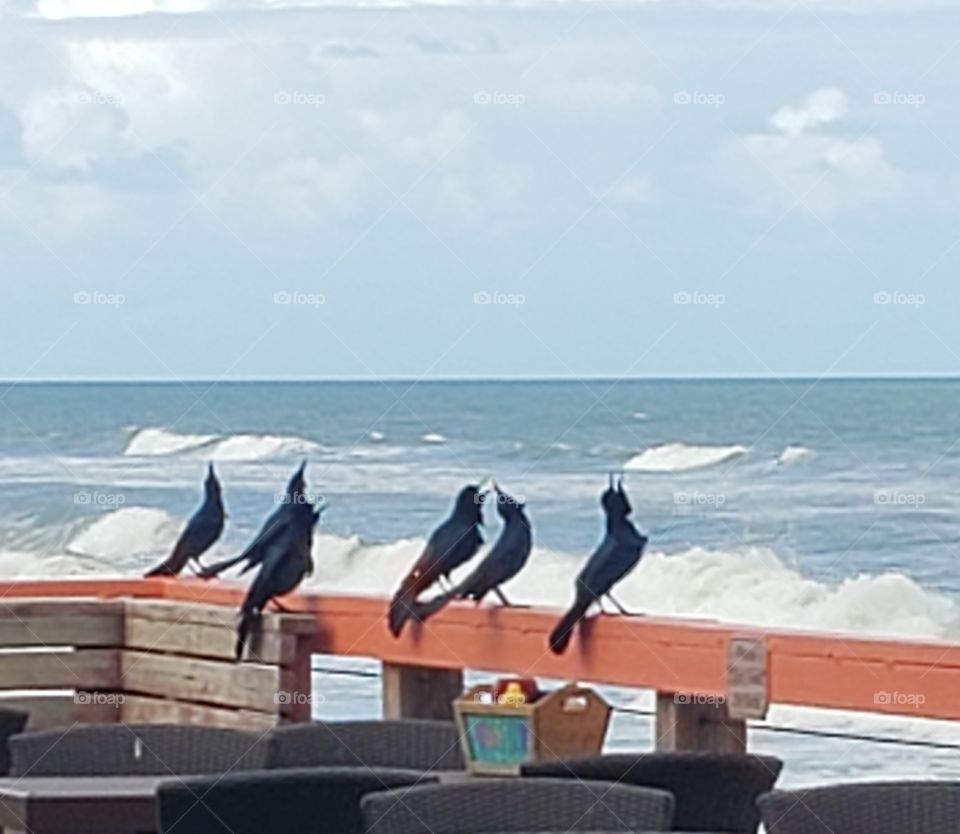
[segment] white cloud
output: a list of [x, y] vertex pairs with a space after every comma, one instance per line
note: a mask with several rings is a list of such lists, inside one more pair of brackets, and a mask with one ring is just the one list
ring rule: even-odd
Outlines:
[[47, 165], [85, 169], [98, 157], [122, 155], [127, 149], [125, 134], [127, 119], [120, 102], [103, 97], [99, 92], [88, 88], [68, 88], [40, 90], [30, 95], [20, 115], [22, 126], [22, 147], [29, 160]]
[[211, 5], [205, 0], [37, 0], [36, 13], [41, 17], [53, 20], [59, 20], [80, 17], [116, 17], [143, 14], [153, 12], [182, 13], [204, 11]]
[[848, 99], [843, 91], [833, 87], [814, 90], [801, 105], [786, 105], [778, 109], [770, 119], [774, 132], [749, 134], [742, 138], [736, 148], [727, 148], [720, 163], [729, 176], [735, 177], [735, 186], [752, 196], [761, 207], [774, 210], [801, 205], [827, 218], [843, 210], [854, 209], [891, 200], [901, 192], [904, 175], [887, 161], [882, 141], [877, 136], [863, 135], [824, 134], [817, 130], [824, 126], [839, 123], [848, 112]]
[[815, 91], [809, 95], [804, 104], [798, 107], [788, 106], [781, 107], [770, 119], [770, 124], [787, 135], [796, 135], [836, 121], [847, 114], [847, 96], [838, 88], [823, 88]]

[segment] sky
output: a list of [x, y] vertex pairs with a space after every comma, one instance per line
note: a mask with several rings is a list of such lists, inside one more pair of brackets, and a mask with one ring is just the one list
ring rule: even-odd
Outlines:
[[960, 373], [960, 88], [960, 4], [953, 2], [790, 0], [679, 3], [559, 2], [341, 5], [257, 0], [0, 0], [0, 379], [189, 378], [822, 375]]

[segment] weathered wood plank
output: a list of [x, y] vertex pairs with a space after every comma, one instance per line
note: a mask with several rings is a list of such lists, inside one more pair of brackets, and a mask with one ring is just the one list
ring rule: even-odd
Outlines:
[[[131, 606], [127, 615], [123, 645], [128, 649], [233, 661], [236, 636], [234, 623], [230, 623], [229, 627], [212, 624], [181, 621], [153, 620], [140, 617], [135, 608]], [[296, 637], [267, 631], [263, 636], [257, 654], [264, 663], [291, 665], [295, 659]]]
[[0, 652], [0, 689], [28, 690], [33, 689], [93, 689], [116, 690], [120, 682], [120, 652], [116, 649], [90, 649], [82, 648], [75, 651], [61, 650], [35, 650]]
[[[142, 620], [185, 623], [216, 626], [234, 629], [237, 621], [237, 613], [234, 607], [204, 603], [192, 603], [169, 601], [153, 601], [137, 599], [126, 601], [127, 614]], [[317, 625], [314, 617], [302, 614], [290, 614], [264, 613], [262, 620], [262, 629], [263, 633], [311, 634], [316, 631]]]
[[278, 693], [290, 690], [295, 682], [291, 672], [280, 667], [246, 663], [240, 664], [204, 659], [167, 655], [132, 650], [122, 652], [122, 687], [127, 693], [152, 695], [206, 704], [250, 709], [265, 712], [278, 711]]
[[261, 732], [265, 732], [279, 723], [277, 714], [250, 710], [213, 707], [180, 701], [134, 695], [127, 695], [123, 703], [121, 713], [123, 721], [127, 723], [172, 723], [184, 725], [199, 725], [241, 729]]
[[85, 646], [116, 647], [122, 645], [124, 634], [122, 617], [118, 614], [75, 615], [65, 610], [57, 616], [38, 616], [32, 614], [17, 618], [0, 618], [0, 647], [43, 646]]
[[30, 714], [26, 730], [40, 730], [55, 727], [70, 726], [77, 722], [92, 723], [108, 723], [119, 720], [121, 714], [116, 696], [108, 698], [77, 698], [75, 694], [56, 693], [58, 694], [37, 694], [0, 697], [0, 707], [25, 710]]
[[123, 615], [125, 606], [122, 600], [102, 600], [94, 598], [36, 598], [0, 597], [0, 620], [9, 619], [26, 619], [34, 617], [77, 616], [92, 616], [119, 617]]

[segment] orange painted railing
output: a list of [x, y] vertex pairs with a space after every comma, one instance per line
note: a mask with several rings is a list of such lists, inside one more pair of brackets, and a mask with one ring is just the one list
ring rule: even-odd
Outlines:
[[[727, 692], [728, 647], [731, 637], [763, 638], [766, 650], [769, 702], [960, 720], [960, 646], [938, 642], [878, 639], [742, 627], [707, 621], [631, 616], [598, 616], [574, 637], [565, 655], [557, 657], [547, 649], [547, 636], [561, 612], [542, 608], [487, 608], [457, 602], [430, 620], [429, 627], [412, 627], [398, 640], [386, 628], [387, 602], [384, 598], [327, 594], [309, 591], [283, 598], [284, 610], [313, 614], [320, 628], [312, 648], [315, 653], [376, 658], [388, 664], [446, 669], [472, 669], [551, 677], [719, 698]], [[14, 581], [0, 584], [1, 597], [136, 597], [237, 606], [245, 593], [242, 584], [223, 581], [137, 579], [113, 580]]]

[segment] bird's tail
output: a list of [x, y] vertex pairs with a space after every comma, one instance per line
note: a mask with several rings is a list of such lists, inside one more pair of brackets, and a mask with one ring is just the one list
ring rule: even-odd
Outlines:
[[235, 646], [235, 658], [237, 662], [241, 661], [245, 650], [247, 646], [247, 640], [252, 630], [258, 625], [260, 618], [260, 612], [245, 608], [241, 610], [241, 618], [237, 628], [237, 640]]
[[392, 599], [388, 615], [388, 626], [394, 637], [398, 637], [407, 621], [414, 615], [417, 606], [415, 595], [402, 588]]
[[144, 574], [144, 578], [148, 578], [164, 576], [169, 577], [176, 576], [177, 572], [172, 568], [168, 562], [164, 562]]
[[424, 603], [418, 603], [414, 602], [412, 606], [412, 615], [422, 623], [426, 622], [428, 618], [439, 612], [448, 604], [455, 599], [461, 596], [460, 591], [456, 588], [448, 592], [440, 594], [431, 600]]
[[585, 615], [590, 605], [590, 601], [578, 598], [551, 633], [549, 639], [550, 648], [556, 655], [564, 652], [571, 638], [574, 628]]
[[208, 579], [216, 577], [222, 572], [232, 567], [240, 562], [245, 557], [241, 556], [236, 557], [218, 562], [204, 567], [198, 572], [197, 576], [202, 579]]

